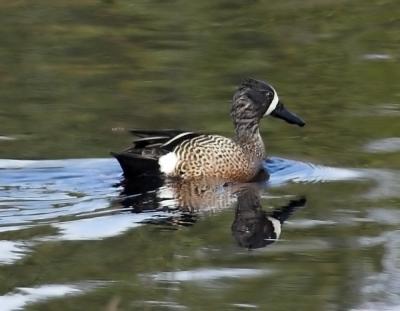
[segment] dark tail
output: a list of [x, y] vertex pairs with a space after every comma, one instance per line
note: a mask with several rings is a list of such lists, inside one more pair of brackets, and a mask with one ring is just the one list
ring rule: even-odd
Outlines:
[[137, 154], [127, 153], [114, 153], [110, 153], [117, 159], [123, 171], [125, 178], [130, 179], [138, 178], [140, 176], [153, 176], [160, 175], [159, 166], [157, 159], [142, 156]]

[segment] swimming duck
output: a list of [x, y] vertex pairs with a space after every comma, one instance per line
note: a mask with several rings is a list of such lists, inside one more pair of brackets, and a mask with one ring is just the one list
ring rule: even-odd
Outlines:
[[263, 170], [263, 161], [265, 154], [264, 144], [259, 131], [259, 124], [262, 117], [271, 116], [282, 119], [291, 124], [295, 124], [301, 127], [305, 125], [303, 120], [285, 108], [276, 91], [271, 85], [263, 81], [249, 78], [243, 81], [239, 86], [233, 96], [231, 112], [235, 133], [234, 138], [228, 138], [223, 136], [178, 130], [157, 130], [135, 129], [130, 132], [139, 138], [134, 141], [132, 146], [119, 153], [112, 153], [119, 162], [123, 170], [125, 178], [130, 179], [136, 178], [141, 175], [158, 175], [189, 180], [201, 178], [212, 178], [227, 182], [249, 182], [261, 177], [266, 178], [269, 174]]

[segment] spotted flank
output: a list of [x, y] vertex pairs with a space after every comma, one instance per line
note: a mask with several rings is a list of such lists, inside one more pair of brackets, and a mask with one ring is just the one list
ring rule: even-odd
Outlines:
[[148, 175], [172, 177], [185, 180], [203, 178], [214, 178], [230, 182], [246, 182], [254, 180], [258, 176], [268, 176], [262, 165], [265, 155], [264, 144], [259, 131], [259, 123], [263, 117], [270, 116], [280, 118], [290, 123], [303, 126], [304, 122], [300, 118], [286, 110], [280, 100], [277, 93], [273, 87], [265, 82], [253, 79], [246, 79], [240, 84], [233, 97], [231, 115], [235, 129], [235, 135], [231, 138], [215, 135], [171, 129], [158, 130], [135, 129], [130, 132], [137, 137], [131, 146], [119, 153], [112, 153], [118, 160], [123, 170], [125, 178], [132, 179], [142, 175]]
[[[175, 170], [170, 173], [166, 173], [172, 176], [179, 176], [185, 179], [192, 178], [197, 178], [211, 176], [218, 179], [246, 181], [255, 175], [260, 168], [260, 163], [264, 154], [260, 147], [258, 154], [251, 154], [245, 151], [241, 146], [231, 139], [217, 135], [200, 135], [200, 136], [190, 139], [184, 141], [175, 148], [173, 152], [177, 159]], [[260, 143], [255, 141], [254, 145]], [[257, 146], [252, 147], [257, 148]]]

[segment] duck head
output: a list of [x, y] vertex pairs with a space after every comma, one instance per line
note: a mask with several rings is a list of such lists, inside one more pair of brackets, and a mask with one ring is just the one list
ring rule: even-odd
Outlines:
[[231, 115], [236, 126], [242, 127], [246, 124], [250, 125], [254, 124], [258, 124], [262, 117], [271, 116], [282, 119], [291, 124], [295, 124], [302, 127], [306, 124], [301, 118], [287, 110], [283, 104], [274, 88], [266, 82], [249, 78], [243, 81], [234, 94], [231, 112]]

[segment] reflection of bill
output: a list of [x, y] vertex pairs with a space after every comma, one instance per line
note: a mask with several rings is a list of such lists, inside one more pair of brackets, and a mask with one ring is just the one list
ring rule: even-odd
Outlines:
[[239, 246], [247, 248], [255, 248], [264, 247], [279, 239], [282, 225], [296, 209], [305, 205], [305, 198], [290, 201], [287, 205], [276, 209], [268, 214], [261, 207], [260, 193], [263, 187], [258, 183], [238, 184], [223, 184], [216, 180], [201, 180], [191, 181], [173, 180], [165, 181], [149, 179], [144, 179], [135, 183], [129, 182], [124, 185], [123, 196], [121, 202], [126, 207], [132, 208], [134, 213], [159, 210], [171, 212], [171, 216], [165, 217], [152, 218], [145, 221], [146, 223], [166, 225], [193, 225], [197, 220], [199, 215], [235, 207], [235, 217], [231, 228], [233, 235]]
[[236, 203], [235, 214], [235, 218], [231, 227], [233, 235], [239, 246], [251, 249], [256, 248], [264, 247], [278, 240], [282, 229], [282, 225], [291, 215], [295, 210], [305, 205], [306, 201], [305, 197], [295, 200], [291, 200], [287, 205], [274, 209], [272, 212], [268, 213], [262, 209], [259, 192], [252, 188], [249, 188], [242, 191], [238, 194], [238, 199]]

